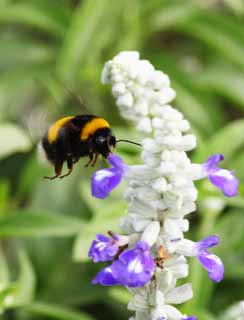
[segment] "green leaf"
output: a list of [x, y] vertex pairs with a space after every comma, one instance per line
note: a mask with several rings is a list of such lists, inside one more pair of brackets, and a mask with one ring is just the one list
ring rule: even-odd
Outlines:
[[17, 126], [13, 124], [3, 123], [5, 124], [0, 124], [0, 159], [8, 156], [14, 153], [19, 152], [26, 152], [30, 150], [31, 146], [31, 142], [29, 138], [26, 134], [24, 130]]
[[19, 278], [17, 282], [17, 290], [15, 295], [14, 298], [13, 306], [21, 306], [25, 304], [30, 303], [34, 297], [35, 285], [36, 283], [35, 274], [30, 261], [26, 253], [22, 248], [19, 254], [20, 266], [20, 274]]
[[1, 285], [5, 286], [9, 283], [10, 279], [10, 275], [8, 265], [7, 260], [5, 256], [1, 247], [0, 248], [0, 262], [1, 260], [0, 267], [0, 281]]
[[215, 52], [217, 51], [219, 55], [224, 56], [225, 58], [243, 69], [244, 67], [243, 54], [244, 56], [243, 33], [241, 24], [235, 23], [226, 15], [219, 15], [211, 12], [207, 10], [199, 10], [199, 14], [197, 14], [191, 19], [181, 21], [176, 25], [176, 29], [180, 32], [186, 33], [198, 39], [206, 44]]
[[[22, 248], [19, 253], [20, 273], [17, 281], [10, 283], [7, 281], [1, 283], [2, 286], [0, 290], [0, 310], [15, 308], [23, 305], [30, 302], [33, 299], [35, 286], [35, 275], [28, 257]], [[3, 256], [0, 257], [3, 258]]]
[[37, 236], [41, 237], [54, 236], [70, 236], [77, 233], [82, 228], [82, 223], [79, 219], [69, 216], [64, 216], [64, 215], [51, 212], [43, 211], [20, 210], [12, 214], [6, 218], [0, 219], [0, 237], [30, 237]]
[[5, 216], [8, 209], [8, 207], [10, 203], [10, 185], [9, 181], [4, 179], [5, 180], [0, 180], [0, 217], [1, 217]]
[[183, 21], [190, 19], [194, 15], [197, 10], [196, 4], [192, 1], [175, 1], [170, 0], [168, 1], [160, 1], [160, 6], [158, 3], [149, 19], [149, 29], [152, 31], [162, 31], [170, 28]]
[[107, 13], [107, 10], [110, 5], [108, 0], [96, 0], [92, 1], [88, 0], [84, 0], [81, 4], [76, 10], [73, 16], [70, 27], [65, 37], [62, 50], [61, 48], [60, 56], [58, 60], [57, 68], [60, 74], [63, 79], [67, 80], [73, 77], [74, 73], [77, 72], [77, 69], [84, 59], [88, 51], [90, 56], [93, 52], [89, 52], [89, 48], [92, 42], [94, 37], [99, 30], [99, 26], [101, 22], [105, 17]]
[[244, 223], [244, 216], [242, 211], [229, 211], [226, 216], [221, 217], [215, 227], [215, 233], [219, 235], [221, 240], [221, 244], [219, 245], [217, 250], [218, 254], [223, 260], [225, 267], [225, 277], [228, 278], [237, 279], [241, 277], [244, 278], [244, 271], [243, 267], [244, 263], [243, 247], [244, 239], [243, 227]]
[[109, 289], [109, 296], [113, 299], [117, 301], [118, 303], [126, 305], [129, 303], [131, 297], [131, 293], [125, 288], [121, 287], [113, 287]]
[[243, 181], [244, 181], [244, 172], [243, 168], [244, 158], [244, 152], [240, 152], [240, 154], [236, 155], [234, 159], [233, 160], [233, 168], [235, 168], [235, 171], [238, 178], [239, 179]]
[[118, 52], [122, 50], [128, 49], [133, 50], [131, 49], [138, 50], [140, 42], [140, 34], [142, 30], [141, 26], [140, 13], [141, 6], [140, 5], [140, 1], [136, 0], [132, 1], [128, 0], [126, 0], [124, 4], [124, 8], [122, 25], [123, 31], [119, 40], [117, 51]]
[[228, 161], [233, 158], [236, 153], [241, 149], [244, 144], [244, 138], [243, 140], [244, 132], [244, 119], [234, 121], [222, 128], [218, 131], [205, 143], [200, 146], [194, 155], [194, 160], [200, 162], [206, 160], [208, 156], [213, 154], [220, 153], [224, 155], [226, 160]]
[[226, 98], [234, 103], [231, 107], [238, 107], [242, 109], [244, 108], [244, 93], [243, 89], [244, 85], [244, 78], [243, 73], [238, 70], [223, 63], [218, 63], [214, 64], [210, 64], [206, 69], [205, 67], [204, 72], [200, 72], [197, 77], [197, 82], [201, 88], [205, 89], [207, 92], [211, 91], [221, 96]]
[[73, 251], [73, 257], [75, 261], [84, 261], [88, 260], [88, 253], [92, 242], [95, 238], [97, 233], [102, 233], [106, 234], [110, 230], [117, 232], [119, 231], [119, 218], [123, 215], [126, 205], [125, 201], [122, 199], [121, 194], [120, 188], [116, 190], [111, 194], [109, 198], [101, 200], [91, 197], [90, 192], [90, 185], [88, 184], [85, 186], [83, 182], [82, 187], [82, 196], [84, 200], [88, 206], [94, 214], [94, 216], [90, 222], [86, 224], [86, 226], [81, 233], [80, 233], [75, 241]]
[[49, 11], [41, 10], [33, 5], [21, 3], [20, 4], [16, 3], [17, 4], [5, 5], [0, 5], [0, 23], [20, 23], [32, 27], [34, 27], [52, 34], [56, 36], [62, 36], [65, 30], [63, 25], [48, 14]]
[[[110, 229], [114, 232], [119, 232], [119, 219], [122, 215], [125, 209], [125, 204], [122, 200], [114, 202], [110, 200], [110, 201], [105, 203], [107, 204], [103, 206], [97, 211], [97, 216], [88, 223], [84, 229], [78, 236], [74, 244], [73, 253], [73, 257], [75, 261], [86, 261], [89, 259], [88, 256], [89, 249], [93, 240], [96, 238], [96, 234], [101, 233], [106, 234]], [[106, 223], [103, 222], [106, 221]]]
[[53, 46], [41, 43], [26, 36], [20, 36], [9, 34], [1, 36], [0, 47], [0, 55], [2, 58], [0, 64], [1, 70], [5, 70], [10, 71], [10, 69], [15, 69], [19, 66], [25, 66], [27, 67], [33, 64], [41, 65], [47, 63], [51, 62], [54, 55], [54, 50]]
[[48, 317], [48, 319], [67, 320], [92, 320], [95, 319], [91, 316], [83, 312], [76, 312], [72, 310], [58, 306], [58, 305], [49, 304], [40, 302], [36, 302], [31, 304], [24, 307], [24, 310], [34, 315], [39, 315]]

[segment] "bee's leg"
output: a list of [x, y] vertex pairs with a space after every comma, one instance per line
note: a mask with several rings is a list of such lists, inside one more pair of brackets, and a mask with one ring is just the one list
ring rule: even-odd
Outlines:
[[77, 163], [78, 162], [80, 158], [78, 156], [77, 158], [73, 158], [73, 164]]
[[71, 157], [67, 159], [67, 163], [68, 171], [67, 173], [59, 177], [61, 179], [70, 175], [73, 169], [73, 160]]
[[54, 180], [55, 179], [60, 176], [60, 175], [62, 171], [62, 169], [63, 163], [56, 163], [55, 166], [55, 175], [51, 177], [45, 176], [44, 175], [44, 179]]
[[96, 153], [94, 159], [91, 164], [92, 167], [94, 167], [98, 159], [99, 155], [100, 154]]
[[89, 155], [89, 160], [84, 166], [84, 167], [88, 167], [92, 162], [94, 157], [94, 155], [95, 154], [91, 153]]

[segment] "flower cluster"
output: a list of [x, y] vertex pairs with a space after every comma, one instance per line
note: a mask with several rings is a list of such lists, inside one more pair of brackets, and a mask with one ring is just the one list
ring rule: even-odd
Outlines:
[[175, 98], [175, 92], [170, 86], [169, 77], [160, 71], [156, 71], [149, 61], [140, 60], [138, 52], [122, 52], [112, 60], [106, 63], [102, 75], [102, 82], [112, 84], [112, 91], [122, 116], [126, 119], [132, 120], [140, 131], [148, 136], [142, 142], [142, 156], [143, 164], [130, 166], [125, 164], [117, 155], [110, 154], [108, 158], [111, 167], [97, 172], [92, 176], [92, 195], [98, 198], [105, 198], [115, 188], [124, 176], [128, 183], [128, 188], [125, 194], [125, 198], [128, 203], [128, 215], [121, 220], [121, 228], [126, 236], [115, 235], [109, 238], [101, 235], [93, 242], [89, 255], [95, 262], [112, 260], [111, 264], [103, 269], [93, 280], [93, 284], [112, 285], [120, 284], [128, 287], [132, 295], [128, 308], [135, 311], [135, 320], [195, 320], [196, 317], [183, 315], [171, 304], [180, 304], [192, 298], [193, 294], [189, 283], [177, 287], [177, 279], [188, 277], [188, 265], [185, 257], [197, 257], [199, 261], [207, 271], [211, 280], [218, 282], [222, 280], [224, 272], [224, 267], [220, 258], [211, 253], [208, 249], [218, 244], [219, 240], [217, 236], [210, 236], [197, 242], [184, 239], [184, 232], [188, 231], [189, 225], [186, 216], [196, 210], [197, 191], [194, 185], [194, 180], [206, 178], [227, 196], [236, 196], [238, 187], [238, 181], [232, 172], [218, 167], [218, 163], [223, 159], [223, 155], [213, 155], [203, 164], [192, 164], [186, 153], [196, 147], [196, 137], [189, 132], [190, 126], [181, 113], [168, 104]]

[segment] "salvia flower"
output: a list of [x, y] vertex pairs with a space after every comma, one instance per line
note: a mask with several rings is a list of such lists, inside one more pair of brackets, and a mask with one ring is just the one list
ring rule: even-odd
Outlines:
[[94, 240], [89, 251], [88, 256], [92, 258], [93, 262], [102, 262], [112, 260], [113, 258], [117, 253], [119, 249], [119, 241], [120, 239], [118, 235], [114, 234], [110, 237], [105, 236], [101, 234], [97, 234], [97, 240]]
[[[189, 268], [185, 256], [197, 257], [213, 281], [220, 281], [223, 276], [224, 268], [220, 259], [207, 250], [219, 242], [218, 237], [212, 236], [196, 243], [185, 239], [183, 234], [189, 230], [188, 215], [196, 210], [197, 190], [194, 184], [195, 180], [208, 177], [210, 181], [228, 196], [233, 196], [237, 194], [238, 181], [234, 176], [233, 172], [218, 167], [219, 162], [224, 158], [220, 155], [211, 156], [204, 164], [193, 164], [186, 153], [194, 149], [197, 141], [195, 135], [190, 132], [190, 124], [181, 113], [170, 105], [175, 96], [175, 91], [171, 88], [168, 76], [161, 71], [155, 69], [149, 61], [141, 59], [138, 52], [129, 51], [120, 53], [105, 64], [102, 74], [102, 82], [112, 86], [112, 92], [121, 115], [126, 120], [132, 121], [137, 129], [144, 134], [145, 138], [141, 141], [142, 147], [141, 158], [143, 162], [139, 165], [127, 166], [121, 159], [114, 155], [110, 155], [108, 159], [111, 168], [101, 170], [95, 173], [92, 179], [92, 193], [95, 197], [104, 198], [117, 186], [123, 177], [129, 184], [124, 196], [128, 204], [127, 215], [121, 219], [120, 227], [129, 238], [128, 248], [121, 250], [115, 255], [112, 263], [98, 273], [93, 282], [105, 285], [122, 285], [128, 287], [132, 296], [127, 308], [135, 313], [132, 319], [139, 320], [196, 320], [196, 317], [182, 314], [174, 305], [180, 304], [191, 299], [193, 295], [191, 285], [176, 286], [178, 279], [187, 277]], [[132, 241], [132, 235], [136, 235], [137, 239]]]
[[126, 165], [120, 157], [114, 154], [110, 153], [109, 157], [108, 155], [108, 160], [111, 166], [110, 168], [105, 168], [97, 171], [93, 174], [92, 178], [92, 182], [91, 186], [92, 194], [94, 197], [102, 199], [106, 198], [109, 194], [120, 182], [122, 178], [127, 166]]
[[154, 272], [155, 265], [152, 257], [150, 251], [149, 245], [145, 242], [139, 241], [133, 249], [129, 249], [122, 252], [118, 258], [118, 260], [113, 261], [112, 265], [101, 270], [97, 276], [93, 280], [93, 284], [99, 283], [106, 286], [118, 284], [128, 287], [134, 288], [144, 286], [151, 279]]
[[155, 265], [152, 257], [150, 251], [149, 245], [145, 242], [139, 241], [133, 249], [129, 249], [123, 252], [119, 257], [119, 259], [114, 262], [112, 266], [113, 274], [115, 277], [122, 285], [130, 287], [140, 287], [145, 285], [151, 279], [154, 272]]
[[100, 284], [104, 286], [111, 286], [119, 284], [117, 280], [114, 277], [112, 271], [112, 267], [110, 266], [103, 268], [96, 276], [92, 281], [92, 284]]
[[207, 270], [210, 279], [215, 282], [219, 282], [223, 279], [224, 271], [224, 267], [223, 263], [220, 258], [212, 253], [210, 253], [207, 249], [219, 244], [219, 238], [214, 235], [205, 238], [198, 242], [194, 242], [189, 240], [184, 239], [179, 241], [177, 249], [177, 252], [181, 253], [187, 256], [194, 256], [198, 257], [199, 262], [202, 264], [203, 268]]
[[224, 156], [220, 154], [217, 154], [210, 156], [203, 166], [211, 183], [218, 188], [228, 197], [232, 197], [237, 195], [238, 193], [238, 188], [239, 182], [237, 178], [235, 176], [233, 171], [231, 171], [224, 169], [218, 167], [219, 162], [223, 161], [224, 160]]

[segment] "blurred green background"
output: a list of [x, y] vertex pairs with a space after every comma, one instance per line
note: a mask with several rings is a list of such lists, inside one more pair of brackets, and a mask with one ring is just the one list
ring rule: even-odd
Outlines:
[[[67, 94], [66, 86], [82, 97], [90, 112], [107, 118], [111, 123], [117, 136], [139, 141], [139, 137], [132, 127], [120, 118], [109, 88], [99, 83], [103, 64], [121, 50], [139, 50], [143, 58], [149, 59], [158, 68], [169, 74], [178, 95], [175, 104], [190, 121], [198, 139], [199, 146], [192, 154], [192, 160], [202, 163], [210, 154], [220, 152], [226, 156], [225, 166], [234, 169], [241, 182], [239, 197], [227, 200], [206, 181], [198, 183], [199, 191], [198, 212], [191, 215], [191, 232], [187, 236], [194, 240], [213, 233], [220, 234], [222, 243], [216, 251], [225, 262], [225, 280], [214, 286], [196, 261], [191, 264], [190, 280], [193, 284], [195, 295], [194, 299], [181, 307], [182, 311], [197, 315], [202, 320], [215, 320], [233, 302], [244, 298], [244, 172], [243, 168], [244, 158], [244, 10], [244, 0], [188, 0], [82, 0], [0, 0], [0, 235], [1, 239], [0, 262], [0, 307], [3, 312], [0, 319], [12, 320], [49, 319], [80, 320], [127, 319], [130, 313], [125, 309], [130, 295], [122, 288], [103, 288], [89, 284], [92, 278], [101, 267], [93, 264], [87, 259], [87, 250], [96, 233], [116, 228], [126, 206], [122, 199], [123, 185], [109, 199], [102, 201], [91, 199], [88, 181], [94, 169], [84, 169], [82, 159], [71, 176], [61, 181], [43, 181], [42, 176], [53, 172], [38, 161], [36, 149], [39, 140], [49, 123], [65, 115], [82, 113], [81, 108], [73, 96]], [[121, 145], [117, 151], [131, 164], [139, 162], [139, 150], [134, 146]], [[101, 160], [97, 167], [105, 165]]]

